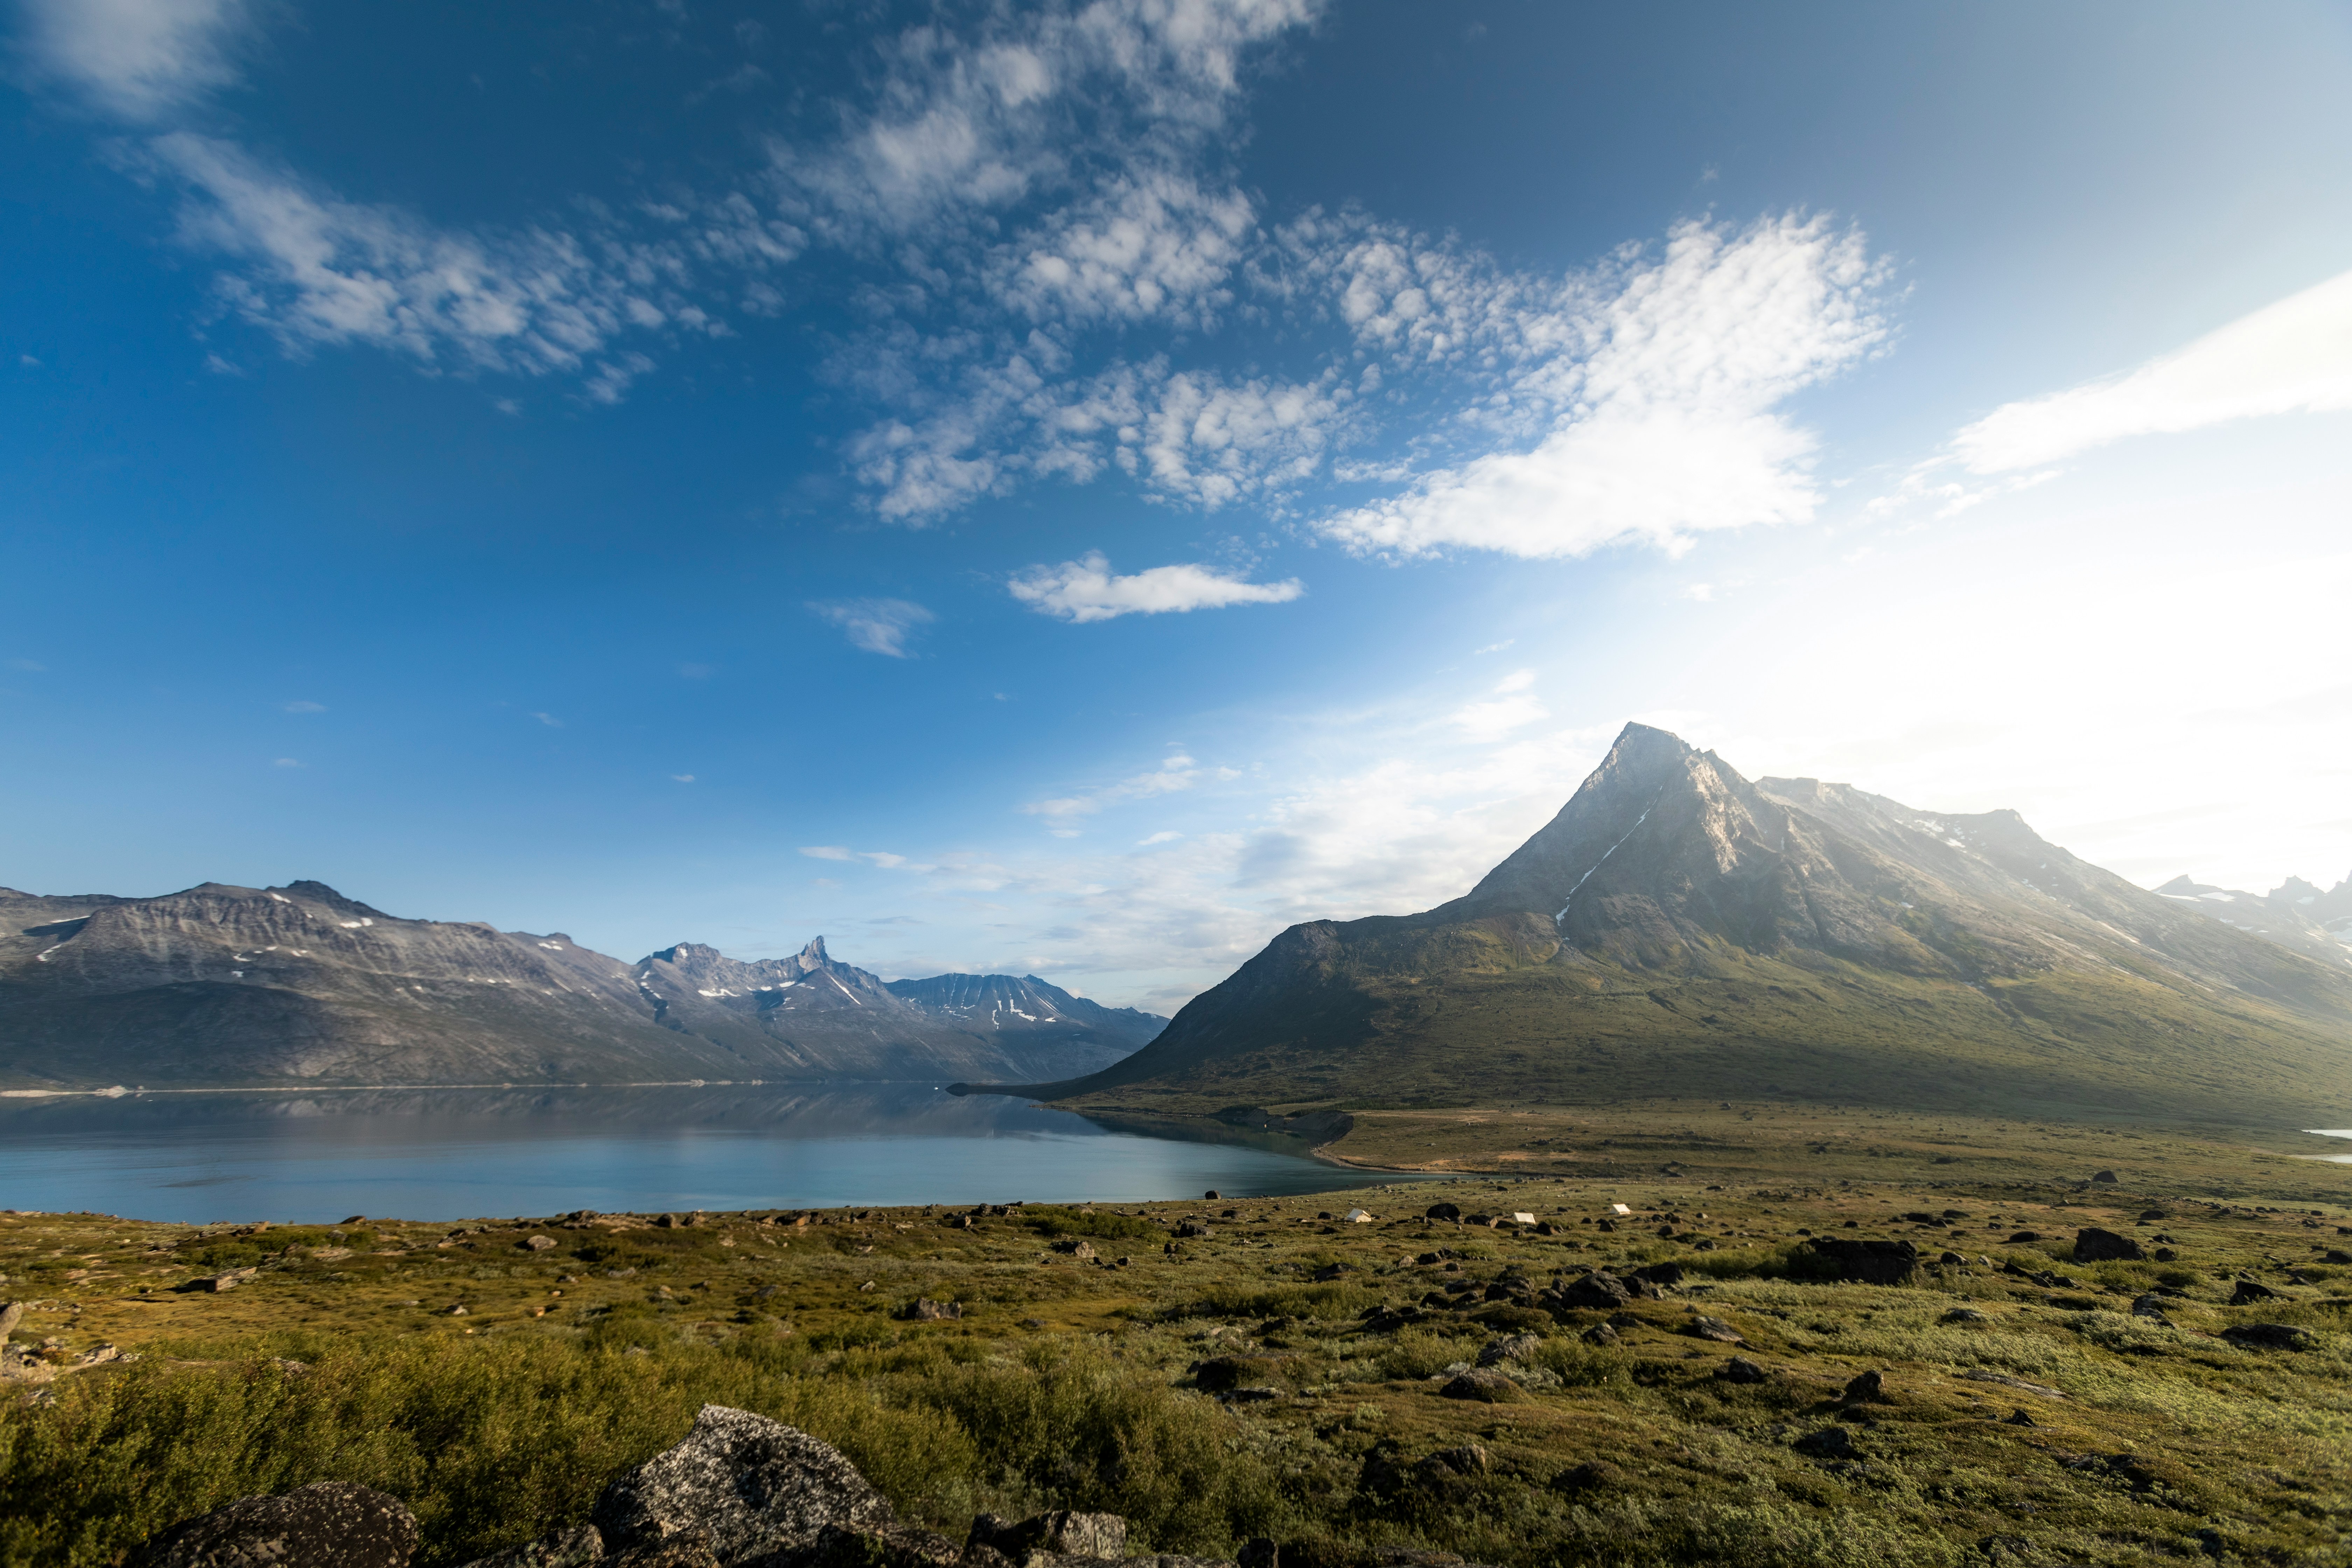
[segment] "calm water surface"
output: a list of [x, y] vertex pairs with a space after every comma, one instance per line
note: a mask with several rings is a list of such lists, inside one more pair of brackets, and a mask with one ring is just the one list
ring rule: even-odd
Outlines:
[[[2347, 1139], [2352, 1139], [2352, 1129], [2335, 1130], [2309, 1130], [2316, 1135]], [[2326, 1156], [2311, 1156], [2330, 1163], [2352, 1163], [2352, 1153]]]
[[87, 1210], [152, 1220], [328, 1223], [356, 1214], [430, 1219], [544, 1215], [584, 1207], [605, 1211], [1177, 1198], [1216, 1189], [1227, 1194], [1266, 1195], [1334, 1190], [1381, 1181], [1274, 1148], [1153, 1135], [1003, 1097], [954, 1098], [927, 1085], [866, 1084], [787, 1088], [359, 1091], [310, 1094], [205, 1094], [0, 1100], [0, 1208]]

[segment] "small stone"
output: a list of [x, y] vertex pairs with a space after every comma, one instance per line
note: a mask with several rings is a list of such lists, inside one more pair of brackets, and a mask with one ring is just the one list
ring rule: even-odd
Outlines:
[[911, 1316], [917, 1321], [942, 1321], [960, 1320], [962, 1315], [962, 1309], [960, 1303], [952, 1301], [938, 1301], [919, 1297], [911, 1310]]
[[467, 1315], [469, 1310], [462, 1303], [454, 1303], [445, 1310], [445, 1315], [457, 1316]]
[[1762, 1365], [1746, 1357], [1735, 1356], [1726, 1363], [1718, 1374], [1724, 1381], [1738, 1384], [1754, 1384], [1767, 1381], [1769, 1374]]
[[1958, 1306], [1945, 1312], [1940, 1321], [1948, 1323], [1979, 1323], [1990, 1321], [1988, 1314], [1977, 1309]]
[[2237, 1280], [2230, 1303], [2232, 1307], [2248, 1305], [2259, 1301], [2281, 1299], [2283, 1294], [2251, 1279]]
[[1580, 1337], [1587, 1343], [1604, 1346], [1617, 1344], [1622, 1337], [1613, 1327], [1604, 1322], [1585, 1330]]
[[2163, 1322], [2168, 1322], [2162, 1298], [2152, 1291], [2141, 1295], [2134, 1301], [2131, 1310], [2133, 1315]]
[[1502, 1373], [1489, 1370], [1473, 1370], [1457, 1374], [1438, 1390], [1440, 1397], [1497, 1404], [1523, 1402], [1527, 1396], [1515, 1382]]
[[1490, 1367], [1504, 1362], [1522, 1359], [1540, 1348], [1543, 1340], [1538, 1335], [1530, 1332], [1495, 1338], [1480, 1350], [1475, 1363], [1481, 1367]]
[[1719, 1342], [1737, 1345], [1745, 1345], [1745, 1340], [1733, 1326], [1722, 1320], [1709, 1316], [1700, 1315], [1693, 1319], [1688, 1326], [1688, 1331], [1696, 1336]]
[[1851, 1434], [1843, 1427], [1832, 1426], [1817, 1430], [1796, 1440], [1791, 1446], [1797, 1451], [1818, 1458], [1841, 1459], [1854, 1458], [1855, 1450]]
[[2028, 1412], [2021, 1407], [2013, 1410], [2011, 1415], [2004, 1419], [2002, 1424], [2030, 1427], [2037, 1425]]
[[1424, 1212], [1424, 1218], [1436, 1221], [1459, 1221], [1462, 1212], [1458, 1206], [1451, 1203], [1440, 1203], [1428, 1206]]
[[1605, 1460], [1589, 1460], [1557, 1474], [1549, 1484], [1553, 1489], [1573, 1494], [1622, 1484], [1625, 1479], [1624, 1472]]
[[2103, 1184], [2113, 1184], [2118, 1182], [2117, 1173], [2112, 1170], [2103, 1170], [2096, 1173], [2090, 1178], [2093, 1183]]
[[543, 1235], [532, 1235], [522, 1241], [520, 1245], [522, 1248], [534, 1252], [545, 1251], [554, 1248], [557, 1244], [553, 1238]]
[[1848, 1383], [1842, 1396], [1843, 1402], [1848, 1405], [1865, 1403], [1892, 1403], [1885, 1391], [1883, 1373], [1875, 1370], [1863, 1372]]
[[2252, 1348], [2299, 1351], [2310, 1349], [2314, 1340], [2307, 1331], [2292, 1325], [2274, 1323], [2251, 1323], [2238, 1325], [2223, 1330], [2221, 1337], [2233, 1343]]
[[2095, 1227], [2085, 1227], [2078, 1231], [2074, 1248], [2075, 1261], [2083, 1263], [2104, 1261], [2145, 1261], [2146, 1254], [2137, 1241], [2110, 1231]]

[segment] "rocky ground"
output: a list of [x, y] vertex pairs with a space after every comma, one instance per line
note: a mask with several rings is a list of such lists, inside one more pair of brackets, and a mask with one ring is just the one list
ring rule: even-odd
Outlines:
[[[1662, 1158], [1655, 1126], [1587, 1129], [1621, 1142], [1612, 1173], [1517, 1174], [1497, 1148], [1444, 1153], [1486, 1171], [1308, 1198], [1051, 1207], [1016, 1204], [688, 1215], [576, 1214], [429, 1225], [364, 1218], [332, 1226], [166, 1226], [86, 1215], [0, 1215], [0, 1289], [20, 1300], [0, 1403], [0, 1561], [113, 1563], [209, 1510], [331, 1480], [380, 1490], [413, 1517], [416, 1564], [457, 1564], [540, 1542], [618, 1556], [646, 1542], [562, 1534], [603, 1522], [614, 1478], [686, 1440], [706, 1404], [783, 1422], [837, 1447], [915, 1537], [833, 1542], [843, 1562], [971, 1561], [975, 1517], [1118, 1514], [1124, 1552], [1363, 1565], [1447, 1554], [1489, 1563], [2344, 1562], [2352, 1523], [2352, 1170], [2149, 1133], [2038, 1131], [2065, 1162], [2022, 1145], [1957, 1171], [1927, 1136], [1839, 1150], [1751, 1133], [1751, 1155], [1696, 1139]], [[715, 1563], [803, 1561], [800, 1538], [707, 1547]]]

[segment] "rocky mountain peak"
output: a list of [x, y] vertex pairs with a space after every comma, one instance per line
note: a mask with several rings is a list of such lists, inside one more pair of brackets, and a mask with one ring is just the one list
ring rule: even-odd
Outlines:
[[830, 962], [824, 943], [824, 938], [821, 934], [814, 937], [807, 942], [797, 956], [804, 970], [812, 970], [826, 966]]

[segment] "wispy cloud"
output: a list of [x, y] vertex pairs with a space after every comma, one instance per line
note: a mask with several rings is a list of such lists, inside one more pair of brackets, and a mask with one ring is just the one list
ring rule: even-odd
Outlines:
[[1246, 604], [1280, 604], [1297, 599], [1305, 590], [1297, 579], [1260, 584], [1198, 564], [1162, 565], [1126, 576], [1113, 574], [1106, 557], [1097, 552], [1055, 567], [1034, 566], [1010, 580], [1012, 595], [1039, 613], [1078, 623], [1100, 621], [1126, 615], [1175, 613]]
[[282, 711], [291, 714], [309, 714], [327, 711], [326, 705], [312, 700], [298, 700], [282, 704]]
[[528, 716], [539, 721], [542, 726], [551, 728], [563, 728], [563, 721], [549, 713], [542, 711], [531, 711]]
[[838, 846], [801, 847], [799, 853], [808, 858], [836, 861], [846, 861], [855, 858], [853, 852], [845, 847]]
[[195, 100], [236, 79], [233, 53], [250, 10], [245, 0], [32, 0], [25, 5], [27, 54], [45, 73], [69, 84], [109, 112], [127, 120], [148, 121]]
[[826, 621], [843, 628], [853, 646], [870, 652], [902, 659], [913, 657], [906, 643], [916, 629], [935, 620], [933, 613], [917, 603], [891, 598], [870, 598], [851, 600], [810, 602], [808, 608]]
[[1181, 750], [1171, 752], [1158, 768], [1084, 793], [1030, 803], [1020, 808], [1025, 814], [1044, 817], [1055, 837], [1074, 837], [1078, 831], [1077, 821], [1115, 804], [1153, 797], [1192, 789], [1204, 774], [1202, 764]]
[[1449, 716], [1452, 723], [1475, 739], [1496, 739], [1549, 716], [1549, 710], [1531, 692], [1537, 676], [1533, 669], [1520, 669], [1496, 682], [1490, 699], [1464, 705]]
[[1968, 468], [1979, 474], [2000, 474], [2054, 463], [2110, 442], [2144, 435], [2179, 433], [2243, 419], [2284, 414], [2352, 410], [2352, 272], [2347, 272], [2258, 310], [2128, 373], [2039, 398], [2006, 404], [1958, 433], [1952, 447]]

